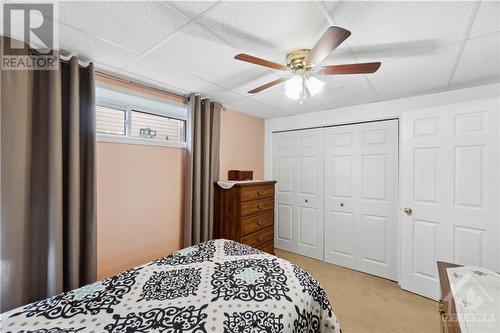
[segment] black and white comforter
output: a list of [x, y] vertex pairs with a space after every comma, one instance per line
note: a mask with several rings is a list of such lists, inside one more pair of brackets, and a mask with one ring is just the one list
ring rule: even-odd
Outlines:
[[139, 267], [133, 268], [115, 276], [48, 299], [33, 303], [2, 314], [1, 332], [35, 332], [39, 333], [82, 332], [271, 332], [341, 332], [326, 293], [314, 278], [301, 268], [287, 261], [233, 241], [223, 240], [213, 240], [187, 248]]

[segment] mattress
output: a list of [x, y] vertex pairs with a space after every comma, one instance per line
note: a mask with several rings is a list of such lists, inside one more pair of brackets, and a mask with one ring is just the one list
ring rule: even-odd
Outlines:
[[340, 332], [340, 327], [325, 291], [311, 275], [301, 268], [285, 260], [236, 242], [221, 239], [205, 242], [184, 249], [141, 266], [130, 269], [117, 275], [50, 298], [21, 307], [2, 314], [2, 332], [147, 332]]

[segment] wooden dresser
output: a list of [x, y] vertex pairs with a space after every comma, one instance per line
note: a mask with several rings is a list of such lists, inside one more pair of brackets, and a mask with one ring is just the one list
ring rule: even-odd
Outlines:
[[224, 238], [234, 240], [272, 254], [274, 253], [274, 209], [275, 181], [250, 181], [246, 182], [239, 182], [229, 189], [224, 189], [215, 183], [215, 199], [214, 237], [218, 238]]

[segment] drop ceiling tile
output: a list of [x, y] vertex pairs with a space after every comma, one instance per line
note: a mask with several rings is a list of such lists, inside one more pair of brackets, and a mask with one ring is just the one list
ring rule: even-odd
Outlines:
[[[317, 96], [320, 103], [328, 109], [343, 107], [358, 104], [364, 104], [379, 101], [377, 96], [370, 87], [364, 75], [340, 75], [338, 76], [324, 76], [320, 78], [325, 84], [324, 89]], [[371, 75], [377, 75], [376, 73]]]
[[470, 34], [469, 38], [474, 38], [479, 36], [483, 36], [488, 34], [500, 31], [500, 1], [481, 1]]
[[236, 111], [246, 113], [257, 117], [264, 118], [270, 118], [283, 116], [285, 115], [282, 111], [274, 109], [266, 105], [257, 102], [249, 98], [243, 98], [224, 103], [227, 108], [232, 109]]
[[172, 6], [185, 15], [191, 18], [193, 18], [201, 14], [218, 2], [216, 1], [169, 1], [165, 4]]
[[[247, 95], [252, 99], [283, 111], [283, 115], [311, 112], [341, 107], [356, 104], [370, 103], [379, 100], [368, 84], [363, 75], [345, 75], [343, 76], [320, 76], [319, 79], [325, 82], [325, 86], [321, 92], [314, 96], [305, 100], [302, 104], [295, 100], [290, 99], [285, 96], [284, 84], [280, 84], [254, 95]], [[247, 85], [247, 90], [254, 88], [261, 84], [268, 82], [275, 78], [269, 77], [263, 82], [254, 83], [253, 86]]]
[[163, 62], [158, 61], [149, 56], [139, 60], [128, 66], [126, 68], [125, 72], [131, 73], [173, 88], [188, 92], [192, 92], [201, 93], [205, 95], [221, 102], [241, 98], [241, 96], [227, 89], [214, 84], [175, 67], [170, 66]]
[[[325, 3], [336, 24], [351, 31], [352, 35], [347, 40], [359, 61], [382, 61], [406, 56], [453, 43], [463, 40], [466, 28], [472, 12], [474, 3], [470, 1], [455, 2], [445, 1], [440, 2], [434, 1], [337, 1]], [[338, 52], [340, 57], [343, 52]]]
[[59, 21], [80, 30], [140, 53], [144, 52], [171, 34], [190, 19], [160, 2], [145, 2], [136, 1], [132, 2], [126, 1], [92, 1], [64, 2], [59, 3]]
[[383, 100], [399, 98], [442, 91], [446, 88], [449, 79], [459, 50], [460, 45], [452, 45], [440, 48], [431, 54], [423, 53], [409, 57], [383, 63], [379, 70], [369, 77], [377, 92]]
[[181, 31], [153, 51], [149, 56], [170, 66], [189, 73], [222, 86], [230, 88], [232, 85], [249, 80], [254, 76], [266, 73], [270, 71], [262, 67], [243, 63], [234, 59], [234, 57], [239, 51], [227, 45], [222, 41], [211, 34], [198, 25], [188, 25]]
[[[250, 73], [251, 68], [241, 72], [242, 76], [238, 78], [238, 73], [231, 81], [235, 84], [231, 85], [233, 91], [247, 97], [251, 97], [255, 95], [251, 94], [248, 94], [248, 91], [252, 90], [260, 86], [280, 78], [281, 77], [288, 77], [292, 76], [291, 72], [269, 72], [261, 73], [251, 76], [247, 75]], [[284, 84], [280, 84], [266, 89], [265, 92], [277, 89]]]
[[299, 48], [311, 48], [328, 27], [328, 23], [325, 18], [321, 4], [317, 2], [286, 2], [260, 1], [234, 2], [229, 1], [220, 3], [201, 17], [198, 21], [212, 31], [216, 31], [221, 37], [240, 52], [266, 58], [284, 64], [287, 52]]
[[466, 43], [464, 50], [453, 79], [452, 86], [456, 88], [466, 87], [496, 82], [500, 82], [500, 32], [483, 37], [470, 40]]
[[92, 36], [61, 24], [59, 24], [59, 47], [64, 55], [78, 55], [82, 60], [95, 62], [97, 64], [108, 66], [114, 68], [120, 68], [126, 64], [134, 60], [138, 55], [131, 51], [92, 37]]

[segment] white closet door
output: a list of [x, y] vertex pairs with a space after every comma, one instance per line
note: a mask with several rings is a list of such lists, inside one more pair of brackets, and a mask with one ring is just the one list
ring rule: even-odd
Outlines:
[[325, 261], [394, 280], [397, 279], [398, 238], [397, 233], [397, 190], [398, 168], [398, 124], [396, 120], [333, 127], [325, 129], [325, 235]]
[[307, 130], [293, 131], [273, 134], [273, 167], [274, 177], [277, 181], [276, 191], [275, 247], [319, 259], [323, 259], [323, 138], [322, 129]]
[[435, 261], [445, 261], [467, 265], [477, 265], [499, 271], [498, 204], [498, 106], [495, 102], [483, 101], [419, 111], [405, 112], [402, 117], [401, 182], [401, 206], [411, 208], [411, 214], [401, 212], [402, 238], [402, 274], [400, 283], [403, 288], [431, 298], [437, 299], [439, 295], [438, 275]]

